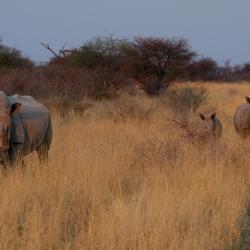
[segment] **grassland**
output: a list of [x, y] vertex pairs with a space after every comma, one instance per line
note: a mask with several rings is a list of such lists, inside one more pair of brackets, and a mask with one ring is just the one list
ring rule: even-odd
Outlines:
[[[25, 173], [19, 166], [12, 170], [5, 176], [0, 174], [0, 249], [148, 249], [195, 250], [228, 249], [238, 246], [250, 196], [250, 142], [242, 142], [235, 133], [232, 120], [236, 107], [244, 101], [244, 96], [250, 94], [250, 84], [208, 84], [209, 96], [208, 100], [198, 111], [215, 110], [223, 123], [223, 136], [220, 143], [215, 145], [194, 145], [181, 136], [182, 131], [168, 120], [174, 115], [159, 99], [143, 96], [129, 97], [118, 104], [123, 108], [118, 109], [114, 102], [96, 102], [81, 117], [73, 113], [64, 119], [54, 113], [54, 137], [48, 165], [40, 166], [36, 154], [27, 157]], [[134, 103], [132, 108], [124, 108], [130, 102]]]

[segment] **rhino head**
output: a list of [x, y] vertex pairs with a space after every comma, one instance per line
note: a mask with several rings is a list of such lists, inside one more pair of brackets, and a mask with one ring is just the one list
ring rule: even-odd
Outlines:
[[202, 121], [203, 135], [206, 137], [213, 137], [220, 138], [222, 134], [222, 125], [220, 121], [216, 116], [216, 113], [213, 113], [208, 115], [200, 114], [199, 114]]
[[9, 148], [10, 137], [11, 133], [11, 125], [12, 115], [20, 110], [21, 103], [13, 103], [10, 107], [6, 109], [6, 107], [0, 107], [1, 112], [0, 113], [0, 151], [1, 153], [5, 153], [8, 152]]

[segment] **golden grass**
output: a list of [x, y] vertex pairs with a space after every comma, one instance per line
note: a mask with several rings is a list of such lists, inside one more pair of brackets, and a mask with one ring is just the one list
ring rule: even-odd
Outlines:
[[250, 93], [250, 85], [211, 85], [209, 89], [211, 98], [200, 110], [204, 110], [210, 106], [216, 106], [218, 115], [223, 120], [224, 132], [221, 144], [210, 147], [205, 145], [195, 146], [179, 136], [179, 131], [167, 119], [171, 113], [156, 99], [138, 97], [143, 106], [157, 107], [147, 118], [142, 120], [132, 116], [126, 120], [120, 120], [107, 115], [107, 104], [97, 103], [82, 118], [75, 116], [66, 119], [54, 118], [54, 137], [49, 164], [45, 166], [39, 166], [36, 154], [27, 157], [25, 173], [18, 166], [6, 176], [0, 175], [0, 249], [167, 249], [176, 250], [185, 249], [190, 250], [229, 249], [239, 240], [242, 221], [246, 211], [250, 188], [250, 144], [241, 142], [234, 131], [232, 119], [235, 108], [244, 101], [244, 96]]

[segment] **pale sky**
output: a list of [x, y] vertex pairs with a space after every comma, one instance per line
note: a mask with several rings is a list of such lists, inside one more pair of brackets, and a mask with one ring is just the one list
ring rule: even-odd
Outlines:
[[187, 38], [194, 50], [206, 56], [211, 56], [220, 63], [230, 59], [233, 64], [250, 62], [250, 33], [249, 29], [250, 19], [250, 0], [244, 0], [42, 0], [0, 0], [0, 37], [6, 45], [13, 46], [21, 50], [25, 55], [38, 62], [45, 62], [52, 55], [41, 46], [41, 42], [47, 42], [55, 49], [60, 49], [66, 41], [67, 48], [78, 47], [85, 41], [97, 36], [107, 35], [112, 33], [118, 38], [132, 38], [137, 35], [150, 36], [160, 36], [180, 38]]

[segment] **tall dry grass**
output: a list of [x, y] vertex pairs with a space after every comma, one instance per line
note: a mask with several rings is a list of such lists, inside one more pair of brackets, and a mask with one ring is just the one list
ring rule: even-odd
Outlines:
[[149, 99], [145, 97], [138, 97], [134, 102], [143, 105], [139, 108], [139, 112], [145, 112], [146, 116], [137, 115], [136, 107], [131, 117], [128, 112], [127, 119], [120, 119], [116, 108], [112, 109], [112, 103], [96, 103], [88, 109], [83, 117], [73, 115], [63, 119], [54, 115], [54, 137], [48, 165], [44, 166], [39, 165], [35, 154], [26, 158], [26, 168], [24, 173], [19, 166], [8, 172], [7, 176], [0, 175], [0, 249], [168, 249], [175, 250], [185, 249], [189, 250], [228, 249], [236, 245], [240, 238], [241, 227], [249, 199], [250, 183], [250, 144], [241, 142], [235, 134], [232, 123], [233, 110], [243, 101], [243, 96], [250, 90], [249, 86], [220, 85], [210, 87], [211, 97], [206, 105], [200, 108], [204, 110], [215, 105], [224, 125], [224, 133], [221, 143], [210, 146], [204, 145], [193, 145], [180, 136], [180, 131], [169, 122], [170, 111], [156, 99]]

